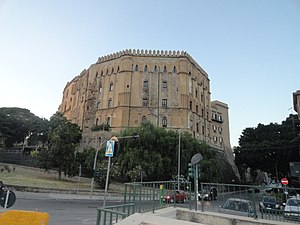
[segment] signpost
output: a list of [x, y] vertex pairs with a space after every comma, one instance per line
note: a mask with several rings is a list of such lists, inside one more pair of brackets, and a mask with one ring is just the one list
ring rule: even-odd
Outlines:
[[[201, 154], [199, 153], [193, 156], [191, 160], [191, 164], [193, 165], [194, 171], [194, 188], [195, 204], [195, 209], [197, 212], [197, 204], [198, 188], [198, 181], [200, 174], [199, 175], [200, 162], [203, 158]], [[202, 210], [203, 212], [203, 209]]]
[[289, 183], [287, 178], [282, 178], [281, 180], [281, 184], [284, 185], [284, 192], [286, 196], [286, 201], [288, 198], [288, 194], [287, 187], [288, 183]]
[[285, 186], [289, 184], [287, 183], [289, 183], [287, 178], [282, 178], [281, 181], [282, 185], [286, 185]]

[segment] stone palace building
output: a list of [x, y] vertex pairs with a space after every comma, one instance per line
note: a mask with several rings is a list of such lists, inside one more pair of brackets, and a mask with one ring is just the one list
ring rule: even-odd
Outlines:
[[98, 61], [83, 71], [71, 81], [67, 83], [64, 89], [62, 102], [59, 109], [67, 119], [79, 125], [83, 131], [83, 146], [92, 145], [97, 146], [97, 139], [100, 134], [91, 130], [95, 125], [108, 124], [112, 132], [117, 133], [125, 128], [138, 126], [142, 123], [148, 121], [157, 126], [180, 131], [189, 131], [193, 137], [210, 145], [214, 148], [232, 155], [229, 134], [229, 126], [228, 105], [220, 101], [211, 101], [210, 79], [203, 69], [188, 53], [176, 51], [126, 50], [98, 58]]

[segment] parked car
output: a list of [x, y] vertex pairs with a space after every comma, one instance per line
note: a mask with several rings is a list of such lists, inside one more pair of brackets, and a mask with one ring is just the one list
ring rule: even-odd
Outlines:
[[276, 198], [277, 197], [269, 196], [263, 196], [262, 199], [259, 204], [259, 211], [262, 212], [275, 212], [273, 211], [278, 210], [282, 209], [280, 204], [278, 202]]
[[198, 193], [198, 200], [201, 201], [203, 199], [205, 201], [217, 200], [218, 198], [218, 191], [216, 187], [211, 187], [209, 190], [205, 189], [202, 190], [202, 194], [201, 191]]
[[174, 200], [176, 200], [176, 202], [186, 202], [188, 199], [188, 194], [182, 190], [176, 190], [175, 192], [173, 191], [168, 192], [167, 194], [163, 196], [163, 202], [168, 203], [174, 203]]
[[230, 198], [226, 200], [226, 201], [223, 205], [219, 207], [219, 212], [222, 213], [232, 214], [237, 215], [250, 217], [254, 217], [254, 205], [252, 201], [244, 199], [236, 198]]
[[294, 197], [287, 199], [287, 201], [284, 210], [284, 217], [287, 219], [300, 221], [300, 198]]

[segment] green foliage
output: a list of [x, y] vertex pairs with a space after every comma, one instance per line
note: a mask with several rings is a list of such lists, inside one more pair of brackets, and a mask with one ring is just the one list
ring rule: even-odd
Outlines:
[[12, 147], [14, 143], [19, 143], [23, 142], [26, 137], [30, 137], [29, 141], [36, 143], [38, 141], [42, 141], [42, 143], [45, 143], [47, 139], [48, 125], [48, 121], [40, 118], [31, 113], [28, 109], [16, 108], [0, 108], [0, 142], [4, 142], [6, 147]]
[[39, 156], [39, 154], [38, 150], [33, 150], [35, 151], [31, 151], [30, 156], [33, 158], [35, 158]]
[[140, 180], [141, 176], [141, 173], [143, 173], [143, 170], [140, 165], [138, 166], [137, 166], [131, 170], [126, 173], [126, 174], [130, 179], [131, 182], [135, 182]]
[[101, 130], [110, 131], [111, 129], [109, 124], [103, 123], [104, 124], [96, 125], [94, 124], [91, 129], [93, 131], [100, 131]]
[[[95, 181], [97, 186], [97, 188], [104, 189], [105, 187], [107, 172], [108, 165], [108, 161], [106, 158], [99, 163], [97, 165], [96, 171], [99, 171], [99, 176], [95, 177]], [[113, 163], [110, 168], [109, 179], [108, 188], [111, 181], [112, 180], [120, 177], [120, 171], [118, 163]]]
[[[119, 139], [119, 150], [115, 159], [120, 165], [121, 176], [129, 180], [136, 179], [137, 168], [140, 168], [147, 173], [146, 180], [169, 180], [177, 173], [178, 165], [178, 157], [179, 133], [172, 130], [168, 130], [159, 127], [155, 127], [150, 123], [143, 123], [140, 128], [130, 129], [125, 129], [119, 136], [130, 136], [135, 133], [139, 134], [140, 137], [136, 139]], [[187, 132], [181, 132], [181, 143], [180, 147], [181, 155], [181, 174], [188, 175], [188, 164], [194, 154], [201, 153], [207, 161], [205, 165], [210, 167], [210, 174], [206, 176], [208, 181], [217, 180], [219, 175], [219, 166], [217, 162], [216, 155], [210, 148], [208, 145], [201, 143], [195, 139]]]
[[257, 128], [248, 128], [244, 129], [238, 143], [240, 146], [234, 149], [235, 155], [235, 162], [240, 171], [242, 176], [249, 166], [253, 171], [259, 169], [262, 171], [268, 172], [280, 179], [281, 177], [286, 176], [289, 170], [289, 162], [300, 161], [299, 152], [300, 138], [298, 134], [300, 133], [300, 123], [296, 116], [292, 115], [280, 124], [272, 123], [268, 125], [258, 124]]
[[41, 151], [41, 156], [40, 161], [41, 167], [47, 169], [56, 168], [59, 174], [59, 178], [61, 178], [61, 174], [63, 171], [65, 175], [73, 176], [77, 172], [78, 164], [76, 163], [75, 152], [78, 145], [81, 139], [82, 135], [79, 126], [68, 121], [62, 114], [58, 112], [52, 116], [50, 120], [50, 124], [49, 143], [48, 150]]

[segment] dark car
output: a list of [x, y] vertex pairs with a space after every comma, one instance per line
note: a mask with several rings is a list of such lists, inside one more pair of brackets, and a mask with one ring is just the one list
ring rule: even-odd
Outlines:
[[173, 191], [168, 192], [167, 194], [163, 196], [163, 202], [168, 203], [174, 203], [174, 199], [177, 202], [186, 202], [188, 199], [188, 194], [182, 190], [176, 190], [175, 192]]
[[211, 187], [209, 190], [205, 189], [204, 189], [198, 193], [198, 199], [199, 201], [203, 199], [205, 201], [217, 200], [218, 198], [218, 191], [216, 187]]
[[278, 204], [277, 199], [275, 197], [269, 196], [263, 196], [262, 199], [259, 204], [259, 211], [262, 212], [274, 212], [276, 210], [280, 210], [281, 208], [280, 209], [280, 204]]

